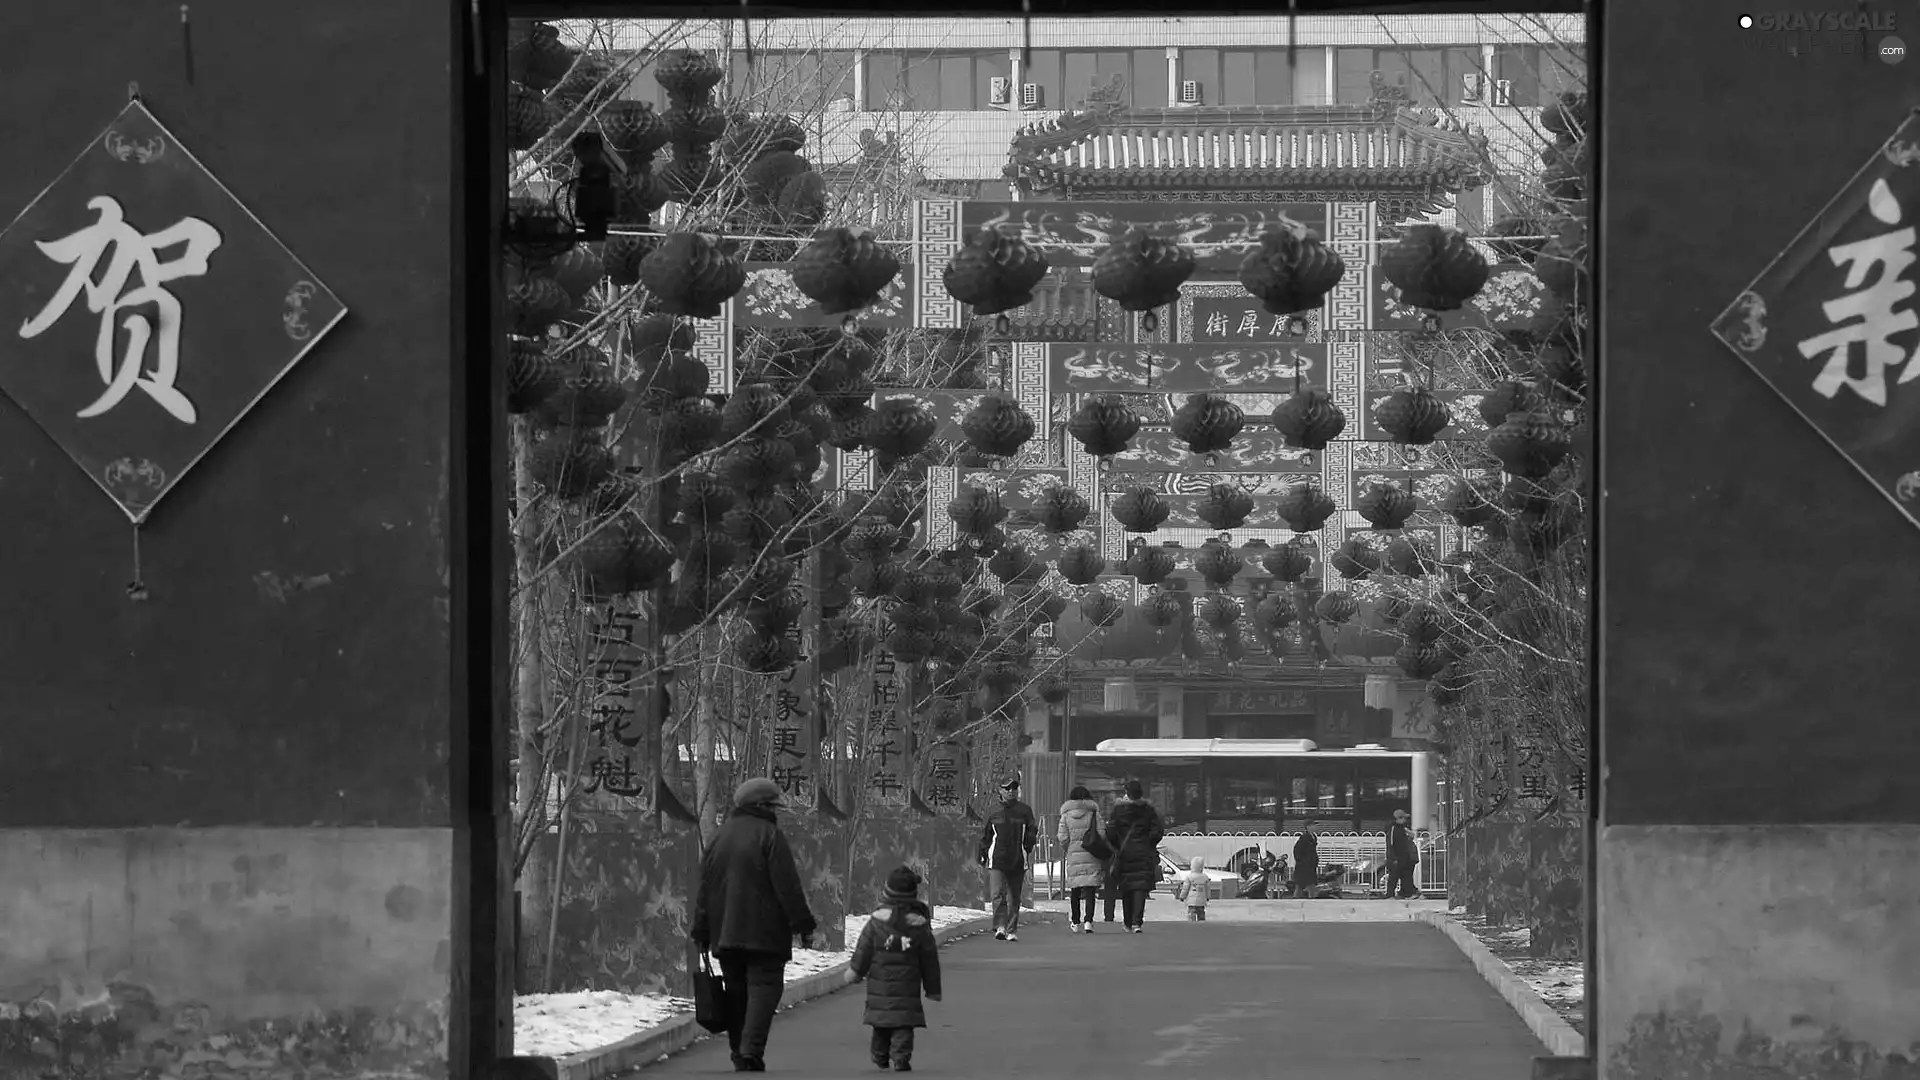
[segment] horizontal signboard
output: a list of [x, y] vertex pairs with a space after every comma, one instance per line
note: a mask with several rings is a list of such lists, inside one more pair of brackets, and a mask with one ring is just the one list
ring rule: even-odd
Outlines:
[[1039, 247], [1053, 267], [1090, 265], [1105, 247], [1135, 227], [1195, 247], [1200, 272], [1235, 273], [1249, 249], [1259, 244], [1262, 234], [1288, 221], [1303, 224], [1325, 237], [1329, 203], [1271, 204], [1147, 201], [1078, 201], [1057, 203], [970, 201], [960, 203], [963, 234], [988, 226], [1019, 230], [1028, 243]]
[[1220, 345], [1205, 343], [1182, 343], [1157, 345], [1047, 344], [1050, 389], [1054, 392], [1118, 393], [1172, 393], [1205, 391], [1288, 392], [1304, 381], [1324, 381], [1328, 350], [1325, 344], [1303, 342], [1248, 345]]

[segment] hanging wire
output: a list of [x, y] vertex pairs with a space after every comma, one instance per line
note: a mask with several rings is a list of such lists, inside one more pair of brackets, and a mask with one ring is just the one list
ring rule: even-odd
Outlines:
[[143, 579], [140, 552], [140, 525], [136, 522], [133, 526], [132, 553], [132, 576], [126, 588], [127, 597], [134, 602], [145, 601], [148, 597], [148, 591]]
[[1027, 79], [1030, 71], [1032, 44], [1031, 46], [1032, 33], [1031, 0], [1022, 0], [1022, 18], [1023, 40], [1021, 55], [1021, 67], [1023, 81]]

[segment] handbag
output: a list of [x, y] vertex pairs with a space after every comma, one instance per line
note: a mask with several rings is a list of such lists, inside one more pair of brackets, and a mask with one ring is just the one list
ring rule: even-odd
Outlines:
[[713, 971], [707, 954], [702, 953], [699, 968], [691, 973], [693, 988], [694, 1014], [696, 1023], [711, 1034], [726, 1031], [728, 1027], [723, 977]]
[[1080, 838], [1080, 847], [1097, 860], [1104, 862], [1112, 858], [1115, 853], [1114, 849], [1104, 838], [1098, 827], [1099, 821], [1096, 815]]
[[1105, 877], [1110, 881], [1117, 879], [1119, 871], [1118, 865], [1121, 854], [1137, 828], [1137, 823], [1129, 827], [1119, 847], [1113, 850], [1107, 861], [1105, 868]]

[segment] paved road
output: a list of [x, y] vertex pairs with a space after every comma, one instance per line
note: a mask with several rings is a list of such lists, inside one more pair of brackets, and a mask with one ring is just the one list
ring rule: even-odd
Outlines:
[[[918, 1032], [915, 1074], [971, 1080], [1024, 1077], [1076, 1080], [1193, 1077], [1252, 1080], [1278, 1076], [1323, 1080], [1521, 1080], [1544, 1049], [1447, 939], [1431, 926], [1412, 922], [1291, 924], [1150, 922], [1142, 935], [1123, 935], [1102, 923], [1092, 937], [1068, 934], [1061, 916], [1030, 916], [1017, 944], [979, 935], [942, 949], [946, 1000], [927, 1005], [931, 1027]], [[798, 1079], [881, 1075], [866, 1059], [867, 1029], [859, 1024], [865, 988], [855, 987], [783, 1012], [776, 1021], [767, 1058], [769, 1071]], [[639, 1074], [644, 1077], [732, 1073], [724, 1038], [708, 1040]]]

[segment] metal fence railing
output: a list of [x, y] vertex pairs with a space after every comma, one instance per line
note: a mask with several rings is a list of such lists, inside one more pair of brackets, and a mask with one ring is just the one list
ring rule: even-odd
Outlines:
[[[1162, 850], [1183, 863], [1195, 856], [1203, 857], [1206, 866], [1242, 874], [1259, 862], [1262, 852], [1290, 856], [1298, 833], [1234, 833], [1230, 834], [1170, 834], [1162, 841]], [[1342, 879], [1343, 891], [1358, 894], [1383, 893], [1386, 887], [1386, 838], [1384, 832], [1348, 833], [1319, 833], [1319, 858], [1322, 866], [1341, 865], [1348, 869]], [[1040, 815], [1041, 842], [1035, 854], [1032, 895], [1039, 899], [1064, 899], [1065, 893], [1060, 866], [1065, 854], [1079, 845], [1076, 837], [1062, 845], [1057, 836], [1058, 816]], [[1415, 885], [1428, 897], [1447, 895], [1447, 848], [1445, 836], [1429, 836], [1419, 840], [1420, 861], [1415, 871]]]

